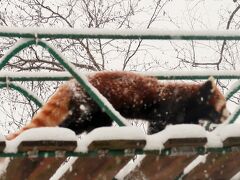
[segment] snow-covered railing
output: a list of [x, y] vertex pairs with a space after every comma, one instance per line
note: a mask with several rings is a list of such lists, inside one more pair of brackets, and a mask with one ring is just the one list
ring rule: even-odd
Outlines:
[[106, 100], [106, 98], [101, 95], [88, 81], [85, 76], [76, 70], [74, 66], [67, 61], [65, 59], [55, 48], [45, 41], [36, 39], [24, 39], [19, 41], [16, 45], [11, 48], [8, 53], [7, 53], [2, 57], [2, 61], [0, 63], [0, 70], [3, 68], [12, 57], [23, 49], [30, 46], [34, 44], [36, 44], [46, 49], [52, 56], [58, 60], [60, 64], [62, 64], [65, 69], [83, 86], [86, 91], [90, 96], [111, 118], [113, 120], [120, 126], [123, 126], [128, 124], [126, 120], [116, 111], [114, 109], [110, 103]]
[[[68, 38], [72, 39], [79, 38], [91, 38], [114, 39], [147, 39], [170, 40], [240, 40], [240, 31], [231, 31], [227, 30], [221, 31], [193, 31], [189, 32], [185, 31], [174, 32], [157, 30], [117, 30], [87, 29], [63, 29], [59, 31], [59, 29], [24, 28], [1, 27], [0, 33], [0, 37], [11, 37], [22, 38], [1, 58], [0, 65], [0, 70], [20, 51], [32, 45], [37, 45], [43, 47], [70, 73], [50, 76], [30, 74], [22, 76], [18, 76], [15, 74], [0, 74], [0, 81], [5, 81], [9, 80], [14, 81], [41, 80], [67, 80], [71, 76], [75, 78], [85, 89], [96, 103], [119, 125], [123, 126], [128, 124], [121, 115], [113, 109], [112, 105], [99, 93], [95, 89], [86, 79], [84, 75], [76, 70], [52, 45], [41, 39], [48, 38]], [[206, 79], [210, 76], [220, 79], [240, 79], [240, 73], [237, 71], [225, 71], [199, 72], [193, 72], [183, 72], [179, 74], [179, 72], [174, 72], [168, 73], [164, 72], [160, 73], [147, 73], [160, 79]], [[22, 93], [32, 100], [39, 106], [41, 106], [40, 101], [29, 93]], [[236, 92], [240, 89], [240, 85], [236, 85], [227, 95], [227, 100]], [[240, 113], [240, 107], [231, 117], [230, 122], [234, 122]], [[15, 88], [18, 86], [10, 85], [15, 89], [21, 92], [26, 92], [19, 88]], [[0, 86], [0, 87], [4, 87], [4, 85]]]
[[[65, 128], [37, 128], [26, 131], [19, 135], [16, 139], [9, 141], [5, 141], [4, 137], [0, 135], [0, 157], [13, 157], [9, 162], [6, 176], [11, 180], [12, 172], [17, 172], [25, 174], [24, 170], [21, 166], [27, 168], [29, 173], [33, 172], [34, 177], [42, 175], [52, 177], [49, 173], [53, 173], [64, 161], [67, 156], [83, 157], [75, 161], [73, 167], [69, 167], [74, 173], [71, 174], [78, 177], [91, 176], [93, 171], [105, 175], [110, 177], [106, 179], [112, 179], [121, 168], [135, 155], [139, 155], [146, 154], [139, 166], [141, 172], [151, 171], [150, 175], [158, 177], [156, 174], [165, 174], [174, 179], [183, 175], [180, 171], [190, 162], [195, 159], [197, 155], [201, 155], [209, 153], [218, 156], [240, 153], [240, 137], [239, 124], [221, 125], [211, 132], [206, 131], [202, 126], [186, 124], [187, 125], [176, 125], [168, 126], [165, 130], [153, 135], [146, 135], [138, 127], [111, 127], [97, 128], [85, 136], [80, 139], [76, 136], [74, 132]], [[169, 174], [168, 170], [164, 173], [164, 170], [159, 170], [159, 167], [166, 162], [165, 166], [175, 171]], [[226, 159], [227, 163], [226, 166], [231, 166], [232, 169], [239, 170], [239, 166], [234, 166]], [[72, 175], [66, 172], [65, 176]], [[29, 158], [16, 158], [18, 157], [31, 157]], [[39, 162], [39, 167], [34, 166]], [[177, 161], [172, 164], [171, 161]], [[47, 158], [49, 157], [57, 157], [55, 158]], [[224, 161], [220, 158], [220, 162]]]
[[[189, 164], [192, 155], [204, 154], [208, 153], [213, 154], [226, 154], [227, 152], [240, 153], [240, 137], [238, 124], [226, 125], [212, 132], [207, 132], [199, 126], [186, 128], [187, 127], [173, 126], [155, 135], [144, 135], [137, 130], [130, 129], [127, 133], [125, 128], [122, 133], [112, 134], [122, 130], [103, 129], [100, 133], [98, 129], [90, 133], [80, 141], [76, 140], [76, 136], [70, 132], [69, 139], [64, 140], [62, 134], [69, 134], [67, 131], [59, 135], [60, 139], [54, 139], [38, 136], [38, 139], [31, 135], [22, 133], [18, 139], [11, 141], [5, 141], [4, 137], [0, 139], [0, 157], [63, 157], [74, 156], [78, 157], [93, 156], [95, 157], [108, 155], [121, 157], [145, 154], [148, 158], [144, 160], [150, 168], [155, 169], [149, 165], [149, 155], [181, 157], [184, 154], [187, 159], [182, 160]], [[67, 38], [73, 39], [80, 38], [125, 39], [140, 39], [163, 40], [240, 40], [240, 32], [227, 30], [219, 31], [181, 31], [177, 32], [152, 30], [120, 30], [82, 29], [53, 29], [15, 28], [1, 27], [0, 33], [0, 37], [22, 38], [1, 58], [0, 65], [0, 70], [20, 51], [32, 45], [38, 45], [46, 49], [67, 71], [66, 73], [50, 73], [46, 74], [26, 72], [22, 73], [12, 72], [0, 72], [0, 88], [12, 88], [18, 91], [31, 100], [38, 106], [42, 106], [42, 101], [36, 97], [33, 93], [12, 81], [54, 81], [67, 80], [73, 77], [84, 87], [89, 94], [105, 111], [109, 116], [121, 126], [123, 126], [127, 124], [120, 114], [113, 109], [111, 105], [87, 81], [84, 73], [77, 72], [73, 66], [52, 46], [47, 42], [42, 39], [47, 38]], [[170, 72], [161, 72], [144, 73], [142, 74], [156, 77], [160, 79], [172, 80], [207, 79], [211, 76], [218, 79], [240, 79], [240, 71], [197, 71], [177, 72], [172, 71]], [[240, 88], [240, 83], [238, 80], [225, 96], [228, 101]], [[230, 123], [234, 122], [240, 113], [240, 106], [229, 118]], [[55, 138], [59, 136], [53, 133], [59, 131], [50, 130], [48, 136], [52, 133]], [[15, 164], [14, 160], [19, 161], [25, 161], [21, 158], [17, 158], [12, 161], [13, 166]], [[65, 158], [62, 158], [58, 163], [64, 162]], [[128, 137], [122, 137], [125, 133]], [[31, 130], [26, 132], [31, 134]], [[47, 134], [45, 129], [43, 134]], [[82, 158], [81, 162], [86, 162]], [[33, 165], [30, 162], [29, 167]], [[143, 161], [142, 166], [145, 166]], [[188, 133], [182, 133], [188, 131]], [[33, 137], [33, 139], [28, 138]]]
[[37, 106], [41, 107], [43, 105], [43, 101], [41, 100], [33, 93], [24, 87], [19, 84], [14, 83], [9, 81], [4, 81], [6, 82], [0, 82], [0, 89], [3, 88], [10, 88], [14, 89], [20, 93], [24, 96], [28, 98], [34, 102]]
[[239, 131], [240, 125], [238, 124], [225, 125], [219, 126], [216, 130], [209, 132], [199, 125], [194, 125], [186, 124], [184, 125], [176, 125], [168, 126], [165, 130], [153, 135], [146, 135], [138, 127], [109, 127], [97, 128], [84, 137], [79, 140], [73, 131], [65, 128], [52, 127], [42, 128], [35, 128], [24, 132], [15, 139], [10, 141], [5, 141], [4, 137], [0, 137], [0, 157], [5, 157], [9, 156], [18, 157], [26, 157], [33, 156], [37, 157], [76, 156], [81, 156], [112, 155], [112, 156], [121, 155], [150, 154], [162, 156], [177, 156], [193, 154], [219, 153], [234, 152], [240, 152], [240, 135]]
[[151, 30], [142, 29], [138, 30], [117, 30], [95, 29], [71, 29], [67, 28], [55, 29], [27, 28], [1, 27], [0, 34], [1, 37], [7, 37], [30, 38], [34, 39], [49, 38], [56, 38], [60, 39], [63, 38], [74, 39], [79, 38], [116, 39], [149, 39], [154, 40], [152, 39], [163, 40], [240, 40], [240, 32], [232, 30], [224, 30], [208, 31], [210, 30], [202, 31], [177, 31]]

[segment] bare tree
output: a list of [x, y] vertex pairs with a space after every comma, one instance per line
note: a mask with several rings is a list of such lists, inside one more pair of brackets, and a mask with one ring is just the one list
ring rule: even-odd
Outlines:
[[[57, 1], [35, 0], [2, 0], [0, 3], [0, 25], [3, 26], [56, 28], [90, 28], [123, 29], [147, 29], [152, 28], [165, 29], [169, 27], [179, 30], [186, 29], [186, 24], [188, 29], [193, 30], [200, 28], [207, 29], [209, 24], [200, 17], [203, 15], [204, 1], [195, 0], [187, 2], [189, 5], [188, 11], [185, 12], [187, 20], [185, 25], [176, 20], [172, 14], [171, 8], [166, 6], [175, 4], [170, 0], [153, 0], [149, 1], [139, 0], [112, 0], [108, 1], [98, 0], [63, 0]], [[164, 41], [130, 40], [80, 39], [53, 39], [47, 38], [46, 40], [60, 50], [63, 55], [81, 71], [120, 70], [142, 71], [157, 70], [206, 69], [212, 69], [216, 70], [225, 69], [237, 69], [240, 65], [238, 60], [240, 56], [238, 48], [238, 41]], [[34, 45], [15, 56], [6, 66], [4, 70], [19, 71], [50, 72], [64, 71], [63, 67], [43, 49]], [[4, 102], [13, 102], [21, 104], [23, 114], [15, 114], [13, 109], [9, 108], [14, 104], [9, 103], [8, 108], [6, 106], [0, 106], [0, 111], [4, 112], [12, 124], [16, 124], [16, 129], [36, 111], [36, 107], [31, 103], [10, 90], [6, 90], [1, 96]], [[222, 9], [220, 16], [219, 29], [239, 29], [239, 5], [236, 1], [235, 8], [230, 11], [227, 9]], [[43, 82], [29, 82], [23, 84], [26, 86], [40, 97], [45, 100], [58, 85], [58, 82], [53, 86]], [[1, 38], [0, 45], [0, 56], [4, 55], [9, 48], [19, 39], [13, 38]], [[226, 91], [229, 81], [220, 81], [219, 84]], [[237, 95], [233, 102], [238, 102]], [[17, 117], [22, 117], [20, 120], [16, 118]], [[7, 98], [4, 94], [8, 94]]]
[[[239, 41], [234, 40], [228, 41], [193, 41], [189, 41], [181, 42], [171, 41], [170, 43], [175, 52], [175, 56], [177, 60], [173, 69], [193, 69], [226, 70], [234, 70], [238, 69], [239, 65], [239, 58], [240, 56], [238, 48], [239, 46]], [[220, 19], [218, 29], [232, 30], [230, 29], [239, 30], [239, 12], [240, 6], [237, 1], [232, 9], [222, 9], [220, 12]], [[203, 23], [200, 17], [197, 21], [196, 18], [201, 16], [196, 13], [193, 14], [190, 12], [187, 14], [194, 16], [190, 18], [190, 27], [193, 31], [196, 27], [196, 23], [199, 27], [207, 28], [207, 23]], [[223, 91], [227, 91], [229, 87], [232, 83], [232, 81], [225, 80], [223, 81], [216, 81]], [[194, 6], [189, 11], [194, 11], [199, 8], [201, 1], [193, 1]], [[239, 102], [239, 94], [237, 94], [230, 100], [238, 105]]]
[[[155, 0], [144, 2], [137, 0], [114, 0], [110, 1], [94, 0], [64, 0], [51, 2], [44, 0], [2, 0], [1, 3], [0, 25], [4, 26], [27, 27], [39, 27], [48, 28], [52, 27], [63, 28], [97, 28], [118, 29], [141, 28], [148, 29], [163, 16], [164, 7], [170, 0]], [[151, 58], [151, 52], [148, 50], [149, 44], [144, 44], [142, 40], [113, 40], [91, 39], [45, 39], [59, 49], [63, 55], [81, 71], [97, 71], [109, 69], [122, 70], [133, 70], [150, 69], [155, 63], [154, 59], [145, 60], [146, 56]], [[17, 71], [54, 72], [64, 71], [62, 66], [42, 48], [36, 46], [32, 46], [24, 50], [14, 57], [6, 66], [5, 70]], [[29, 119], [37, 108], [25, 99], [19, 100], [20, 96], [8, 90], [7, 92], [12, 98], [6, 101], [14, 102], [22, 105], [22, 109], [25, 109], [25, 115], [14, 114], [11, 108], [0, 107], [0, 110], [6, 114], [6, 118], [11, 119], [10, 123], [15, 124], [17, 128], [26, 121], [15, 119], [20, 116], [24, 120]], [[23, 83], [38, 95], [45, 100], [54, 89], [42, 82]], [[0, 54], [4, 54], [18, 40], [14, 38], [5, 38], [0, 43]], [[143, 58], [139, 58], [138, 54], [144, 54]]]

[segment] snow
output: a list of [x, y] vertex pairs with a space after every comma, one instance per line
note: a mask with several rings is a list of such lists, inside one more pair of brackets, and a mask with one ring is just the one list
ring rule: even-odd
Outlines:
[[[144, 149], [145, 150], [160, 150], [164, 149], [164, 144], [168, 139], [175, 138], [202, 138], [207, 137], [207, 144], [204, 146], [207, 148], [216, 148], [223, 147], [223, 141], [229, 137], [240, 137], [240, 124], [236, 124], [222, 125], [218, 126], [214, 131], [210, 132], [206, 131], [202, 126], [193, 124], [180, 124], [178, 125], [170, 125], [166, 127], [166, 129], [158, 133], [151, 135], [145, 135], [141, 128], [137, 127], [124, 126], [122, 127], [103, 127], [97, 128], [92, 131], [81, 139], [78, 139], [75, 133], [71, 130], [66, 128], [56, 127], [45, 127], [35, 128], [27, 130], [22, 133], [15, 139], [10, 141], [6, 141], [6, 145], [5, 152], [17, 152], [17, 148], [19, 144], [23, 141], [37, 141], [44, 140], [67, 141], [78, 141], [78, 146], [75, 151], [84, 153], [88, 152], [88, 147], [93, 141], [102, 140], [144, 140], [148, 141]], [[1, 134], [0, 140], [5, 141], [5, 137]]]
[[19, 37], [18, 33], [22, 35], [20, 37], [44, 38], [49, 37], [66, 38], [67, 35], [69, 39], [70, 38], [83, 37], [83, 34], [87, 38], [96, 38], [96, 36], [103, 38], [113, 38], [107, 36], [115, 36], [115, 38], [124, 39], [138, 39], [140, 38], [155, 39], [156, 37], [160, 39], [171, 39], [180, 40], [187, 36], [194, 36], [193, 39], [207, 39], [203, 36], [210, 36], [212, 40], [215, 36], [221, 36], [227, 38], [236, 38], [240, 36], [240, 32], [235, 30], [217, 30], [195, 31], [187, 31], [181, 30], [175, 31], [156, 29], [140, 29], [136, 30], [132, 29], [119, 30], [105, 29], [93, 29], [95, 28], [87, 29], [89, 28], [84, 29], [60, 28], [62, 29], [56, 28], [32, 28], [28, 27], [28, 28], [5, 27], [1, 27], [0, 36], [4, 37], [8, 37], [9, 35]]
[[[239, 79], [240, 77], [240, 71], [230, 71], [232, 70], [226, 71], [214, 71], [216, 70], [208, 71], [180, 71], [175, 70], [173, 71], [169, 71], [149, 72], [135, 72], [137, 73], [146, 76], [161, 77], [161, 79], [167, 78], [170, 77], [187, 77], [185, 76], [194, 77], [200, 77], [205, 78], [210, 76], [219, 77], [227, 76], [228, 79], [229, 77]], [[1, 71], [0, 73], [0, 77], [3, 78], [32, 78], [30, 77], [37, 78], [44, 78], [53, 77], [64, 78], [66, 77], [71, 78], [72, 76], [68, 71], [64, 72], [19, 72]], [[91, 75], [97, 73], [95, 72], [87, 72], [81, 71], [81, 74], [86, 75]], [[239, 86], [239, 82], [236, 82], [229, 91], [229, 93], [231, 89], [234, 89]]]
[[7, 169], [8, 165], [10, 161], [10, 158], [8, 157], [6, 158], [0, 158], [0, 178], [2, 174], [3, 176], [3, 173], [5, 173]]
[[151, 135], [150, 134], [147, 138], [147, 143], [144, 149], [147, 150], [162, 150], [164, 147], [163, 143], [164, 144], [168, 139], [173, 138], [199, 138], [206, 137], [206, 132], [204, 128], [202, 126], [193, 124], [181, 124], [177, 125], [170, 125], [165, 128], [166, 129], [158, 133]]
[[[214, 37], [217, 35], [220, 36], [230, 37], [235, 36], [240, 36], [240, 31], [199, 31], [195, 32], [181, 31], [177, 32], [154, 30], [116, 30], [114, 31], [110, 30], [88, 29], [84, 30], [74, 29], [52, 29], [30, 28], [24, 28], [2, 27], [1, 30], [9, 33], [16, 32], [16, 33], [23, 32], [23, 34], [29, 33], [33, 33], [35, 38], [39, 37], [39, 34], [47, 34], [45, 33], [54, 34], [76, 34], [80, 35], [85, 34], [94, 35], [115, 35], [122, 36], [128, 38], [128, 36], [140, 36], [138, 37], [147, 36], [171, 36], [172, 39], [181, 39], [181, 36], [187, 36], [191, 35], [195, 36], [206, 35]], [[222, 147], [222, 141], [229, 137], [235, 137], [240, 136], [239, 127], [235, 124], [233, 125], [221, 126], [217, 128], [214, 132], [203, 132], [200, 128], [192, 127], [185, 127], [186, 125], [181, 126], [180, 128], [175, 126], [168, 126], [165, 131], [159, 133], [155, 135], [147, 136], [148, 143], [146, 149], [155, 149], [153, 148], [161, 149], [164, 143], [167, 139], [172, 138], [181, 138], [194, 137], [195, 134], [198, 137], [202, 137], [207, 136], [208, 140], [206, 147]], [[66, 138], [65, 133], [63, 137], [63, 131], [55, 130], [55, 135], [53, 130], [46, 130], [45, 128], [43, 133], [39, 133], [41, 128], [33, 129], [36, 132], [31, 132], [31, 130], [26, 131], [17, 138], [11, 142], [7, 142], [8, 146], [14, 144], [15, 149], [21, 141], [26, 140], [44, 140], [59, 137], [58, 141]], [[119, 127], [114, 130], [99, 130], [100, 128], [94, 132], [95, 130], [87, 135], [85, 139], [84, 138], [86, 144], [96, 139], [102, 138], [102, 140], [112, 139], [116, 139], [120, 138], [121, 133], [121, 138], [125, 138], [129, 139], [132, 135], [130, 137], [128, 130], [118, 130], [122, 128]], [[193, 76], [221, 76], [225, 75], [239, 77], [240, 71], [208, 71], [199, 73], [195, 71], [187, 72], [178, 72], [180, 71], [172, 72], [168, 73], [164, 72], [154, 74], [157, 76], [186, 76], [184, 75]], [[205, 158], [200, 155], [198, 159], [185, 168], [184, 173], [188, 173], [191, 166], [195, 168], [196, 162], [200, 162]], [[26, 77], [40, 77], [51, 76], [50, 74], [42, 73], [35, 75], [32, 73], [21, 73]], [[17, 73], [10, 72], [9, 74], [0, 72], [0, 76], [11, 77], [20, 77]], [[69, 75], [69, 73], [54, 73], [53, 76], [64, 76]], [[110, 107], [112, 106], [108, 102], [104, 100], [104, 104]], [[116, 114], [118, 113], [113, 110], [115, 109], [110, 109]], [[19, 45], [20, 44], [16, 44], [13, 48]], [[94, 91], [96, 95], [99, 92]], [[6, 52], [5, 57], [9, 54]], [[132, 134], [136, 137], [137, 137], [135, 133]], [[73, 138], [76, 138], [75, 133]], [[6, 138], [0, 137], [4, 140]], [[117, 116], [121, 119], [120, 115]], [[155, 73], [151, 73], [152, 75]], [[23, 135], [27, 133], [27, 135]]]
[[192, 170], [199, 164], [201, 163], [205, 163], [206, 162], [207, 154], [203, 155], [200, 155], [195, 159], [187, 166], [184, 168], [183, 174], [186, 175], [187, 174]]
[[1, 71], [0, 73], [0, 77], [9, 78], [28, 78], [32, 77], [37, 78], [41, 77], [39, 78], [55, 77], [70, 77], [68, 78], [72, 77], [69, 72], [46, 72], [48, 73], [44, 72], [15, 72], [5, 71]]
[[128, 126], [130, 125], [126, 120], [119, 112], [114, 109], [112, 105], [108, 101], [94, 86], [90, 84], [86, 76], [80, 72], [75, 69], [75, 66], [68, 61], [66, 61], [66, 60], [59, 50], [57, 49], [46, 41], [40, 40], [39, 41], [39, 45], [41, 45], [43, 47], [48, 47], [47, 49], [64, 67], [70, 74], [74, 76], [77, 81], [81, 84], [88, 93], [92, 99], [96, 101], [97, 104], [101, 104], [101, 107], [104, 112], [105, 110], [107, 114], [111, 116], [111, 118], [117, 121], [122, 121], [118, 123], [121, 123], [122, 125], [126, 125]]
[[75, 133], [71, 130], [66, 128], [56, 127], [42, 127], [38, 128], [35, 128], [27, 130], [23, 132], [17, 137], [13, 140], [9, 141], [6, 141], [6, 147], [4, 151], [5, 152], [17, 152], [17, 149], [20, 143], [24, 141], [38, 141], [45, 140], [64, 141], [77, 141], [77, 137]]
[[221, 141], [223, 141], [227, 139], [229, 137], [240, 137], [240, 133], [239, 128], [240, 130], [240, 124], [236, 124], [237, 123], [233, 124], [230, 124], [219, 126], [214, 130], [214, 133], [219, 136]]
[[[11, 47], [8, 51], [4, 53], [4, 55], [1, 59], [0, 64], [1, 64], [5, 61], [6, 61], [6, 57], [8, 61], [9, 59], [9, 58], [13, 52], [17, 49], [22, 45], [28, 42], [30, 40], [28, 39], [24, 39], [24, 38], [19, 40], [14, 44], [15, 45]], [[2, 66], [1, 69], [3, 68]], [[4, 62], [6, 63], [8, 62]], [[1, 28], [2, 30], [2, 27]]]
[[57, 170], [50, 179], [51, 180], [59, 180], [67, 171], [71, 171], [72, 166], [78, 158], [79, 157], [70, 157], [70, 159], [57, 169]]
[[222, 70], [218, 71], [214, 70], [200, 70], [202, 71], [197, 70], [191, 71], [192, 70], [187, 71], [181, 70], [175, 70], [173, 71], [168, 71], [150, 72], [146, 72], [142, 74], [150, 76], [156, 76], [165, 78], [170, 76], [179, 77], [192, 77], [197, 78], [195, 77], [200, 77], [204, 78], [212, 76], [215, 77], [219, 78], [223, 78], [223, 76], [226, 76], [225, 79], [230, 79], [228, 78], [235, 79], [233, 78], [239, 79], [240, 77], [240, 71], [236, 70], [235, 71], [231, 70]]
[[36, 95], [28, 89], [23, 86], [22, 85], [10, 82], [7, 82], [7, 86], [11, 84], [17, 87], [18, 87], [26, 92], [27, 92], [28, 95], [33, 97], [35, 99], [42, 104], [44, 104], [44, 101], [41, 99]]
[[207, 140], [206, 148], [214, 148], [223, 147], [223, 144], [220, 138], [216, 133], [212, 132], [206, 132]]
[[97, 128], [95, 129], [78, 141], [78, 146], [76, 150], [77, 151], [82, 152], [86, 152], [88, 151], [88, 147], [93, 141], [98, 140], [142, 140], [146, 139], [145, 136], [145, 135], [141, 129], [137, 127], [131, 127], [125, 126], [123, 127], [103, 127]]
[[[240, 135], [239, 128], [240, 130], [240, 124], [222, 124], [218, 126], [217, 126], [215, 130], [211, 132], [207, 132], [206, 134], [207, 134], [208, 141], [206, 145], [206, 148], [216, 148], [223, 147], [223, 143], [222, 143], [226, 138], [231, 137], [239, 137]], [[204, 163], [206, 159], [207, 155], [207, 154], [205, 155], [200, 155], [193, 161], [184, 169], [184, 174], [187, 174], [193, 169], [200, 163]], [[239, 179], [238, 177], [240, 177], [240, 172], [239, 174], [235, 174], [237, 175], [233, 177], [232, 180]]]
[[239, 180], [240, 178], [240, 172], [239, 172], [233, 176], [230, 180]]
[[240, 81], [239, 80], [233, 83], [233, 84], [228, 90], [225, 96], [227, 98], [225, 99], [230, 99], [234, 92], [235, 94], [240, 88]]
[[[104, 112], [105, 110], [107, 114], [112, 114], [112, 116], [116, 117], [111, 119], [115, 120], [117, 119], [120, 120], [123, 125], [127, 126], [131, 126], [131, 125], [119, 112], [115, 110], [111, 103], [98, 91], [93, 85], [91, 85], [86, 76], [83, 75], [79, 73], [80, 74], [78, 74], [85, 83], [87, 87], [89, 87], [91, 90], [102, 103], [100, 104], [105, 105], [101, 107]], [[90, 96], [91, 93], [88, 92]], [[106, 111], [109, 110], [109, 113]]]
[[119, 171], [115, 177], [115, 179], [120, 180], [124, 180], [125, 177], [129, 174], [136, 168], [139, 166], [140, 166], [140, 165], [142, 161], [146, 156], [147, 155], [138, 155], [136, 158], [136, 159], [130, 161]]
[[[23, 141], [36, 141], [45, 140], [68, 141], [78, 141], [78, 146], [75, 152], [88, 152], [88, 147], [93, 141], [98, 140], [138, 140], [147, 139], [147, 144], [144, 150], [162, 150], [166, 141], [171, 138], [200, 138], [207, 137], [208, 141], [206, 145], [206, 148], [222, 147], [222, 141], [229, 137], [240, 137], [240, 124], [219, 125], [214, 131], [210, 132], [206, 131], [202, 126], [193, 124], [180, 124], [178, 125], [171, 125], [167, 126], [165, 130], [153, 135], [145, 135], [143, 131], [137, 127], [103, 127], [95, 129], [85, 136], [79, 141], [77, 137], [74, 132], [66, 128], [52, 127], [34, 128], [26, 131], [21, 134], [15, 139], [11, 141], [7, 141], [7, 147], [4, 152], [17, 152], [17, 148], [19, 144]], [[138, 166], [139, 166], [145, 155], [142, 155], [137, 157], [136, 161], [131, 161], [122, 169], [119, 172], [116, 176], [117, 179], [122, 179], [133, 170]], [[52, 177], [51, 180], [59, 179], [67, 171], [71, 169], [72, 165], [78, 157], [70, 158], [68, 162], [61, 166]], [[201, 155], [199, 156], [187, 166], [185, 167], [184, 171], [184, 175], [189, 173], [193, 169], [200, 163], [202, 163], [206, 160], [207, 154], [205, 155]], [[7, 166], [9, 160], [4, 161], [0, 167], [0, 172], [4, 172]], [[4, 136], [0, 136], [4, 140], [5, 140]]]
[[6, 139], [4, 135], [0, 133], [0, 141], [5, 141]]

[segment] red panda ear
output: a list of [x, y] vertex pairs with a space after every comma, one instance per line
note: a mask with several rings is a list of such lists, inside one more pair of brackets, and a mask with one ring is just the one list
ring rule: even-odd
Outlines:
[[213, 76], [211, 76], [208, 78], [208, 82], [209, 80], [212, 84], [212, 92], [214, 92], [216, 90], [217, 86], [216, 85], [216, 81]]
[[208, 103], [206, 102], [210, 99], [216, 88], [216, 86], [215, 81], [213, 77], [210, 77], [205, 83], [204, 82], [200, 88], [199, 94], [198, 101], [204, 103]]

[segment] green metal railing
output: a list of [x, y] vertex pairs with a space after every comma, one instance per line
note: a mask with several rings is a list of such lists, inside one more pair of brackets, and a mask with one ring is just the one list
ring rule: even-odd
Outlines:
[[[13, 82], [18, 81], [66, 81], [73, 77], [77, 80], [96, 103], [120, 126], [128, 125], [123, 117], [117, 112], [113, 108], [99, 92], [89, 83], [85, 77], [85, 73], [78, 72], [54, 47], [44, 40], [44, 38], [69, 38], [73, 39], [86, 38], [121, 39], [138, 39], [161, 40], [240, 40], [240, 31], [196, 32], [178, 32], [178, 33], [151, 31], [123, 31], [83, 30], [78, 30], [68, 29], [59, 33], [59, 29], [49, 31], [41, 29], [36, 29], [0, 28], [0, 37], [21, 38], [1, 59], [0, 64], [0, 88], [4, 88], [8, 87], [16, 90], [32, 101], [38, 106], [42, 107], [42, 101], [31, 92], [23, 87]], [[67, 72], [61, 73], [57, 72], [45, 74], [34, 73], [30, 72], [6, 72], [2, 71], [3, 67], [18, 53], [31, 45], [37, 45], [44, 48], [64, 67]], [[206, 80], [211, 76], [217, 79], [240, 79], [240, 71], [196, 71], [176, 72], [173, 71], [169, 72], [161, 72], [141, 73], [145, 75], [153, 76], [159, 79], [168, 80]], [[137, 149], [128, 154], [125, 150], [121, 149], [122, 150], [110, 150], [106, 152], [112, 156], [122, 156], [138, 154], [151, 154], [163, 156], [167, 156], [172, 155], [172, 149], [164, 149], [160, 151], [156, 150], [152, 151], [147, 151], [143, 149]], [[18, 152], [14, 153], [0, 152], [0, 157], [54, 157], [59, 156], [57, 152], [46, 152], [36, 152], [36, 154], [30, 154], [27, 152]], [[208, 148], [204, 147], [198, 148], [193, 147], [193, 153], [197, 154], [216, 153], [240, 152], [239, 147], [230, 147]], [[80, 157], [85, 156], [98, 156], [100, 151], [90, 151], [86, 153], [76, 152], [66, 152], [62, 155], [66, 157], [71, 156], [76, 156]], [[238, 80], [225, 96], [228, 101], [236, 92], [240, 90], [240, 81]], [[240, 114], [240, 105], [233, 114], [229, 118], [228, 122], [233, 123]]]
[[141, 155], [145, 154], [147, 155], [168, 156], [176, 156], [191, 153], [191, 155], [202, 155], [208, 153], [215, 153], [224, 154], [232, 152], [240, 152], [240, 150], [238, 146], [233, 146], [229, 147], [222, 147], [210, 148], [198, 147], [194, 147], [188, 150], [184, 150], [182, 151], [176, 152], [176, 150], [172, 150], [175, 148], [169, 148], [158, 150], [151, 151], [147, 150], [139, 149], [134, 149], [127, 151], [123, 149], [100, 150], [91, 150], [87, 152], [89, 153], [81, 152], [77, 152], [69, 151], [65, 152], [47, 151], [39, 151], [17, 152], [3, 152], [5, 153], [0, 152], [0, 157], [33, 157], [60, 157], [58, 156], [65, 157], [94, 157], [103, 155], [118, 156], [126, 156]]
[[[112, 109], [114, 109], [111, 104], [107, 102], [103, 96], [97, 91], [94, 91], [94, 87], [89, 83], [88, 82], [83, 75], [75, 70], [75, 67], [63, 58], [60, 53], [55, 50], [51, 45], [46, 42], [42, 40], [32, 39], [25, 39], [20, 41], [3, 57], [1, 62], [0, 63], [0, 71], [7, 63], [7, 62], [19, 52], [25, 48], [30, 46], [36, 44], [46, 49], [52, 56], [57, 59], [69, 73], [83, 86], [86, 91], [95, 102], [120, 126], [123, 126], [128, 124], [124, 118], [117, 112]], [[33, 100], [35, 99], [30, 99]]]
[[41, 107], [43, 105], [43, 101], [41, 100], [30, 91], [21, 86], [21, 85], [13, 83], [14, 82], [0, 82], [0, 89], [3, 88], [11, 88], [19, 92], [20, 93], [24, 96], [31, 100], [39, 107]]
[[91, 29], [67, 29], [61, 28], [61, 30], [52, 28], [50, 30], [38, 28], [15, 28], [1, 27], [0, 36], [3, 37], [13, 37], [24, 38], [39, 39], [46, 38], [63, 39], [67, 38], [70, 39], [89, 38], [94, 39], [92, 38], [101, 39], [137, 39], [160, 40], [240, 40], [240, 32], [238, 31], [227, 30], [217, 31], [177, 31], [179, 32], [173, 31], [164, 31], [144, 29], [145, 30], [113, 30]]
[[[113, 108], [111, 104], [107, 102], [105, 98], [87, 81], [83, 73], [78, 72], [69, 61], [68, 61], [52, 46], [47, 42], [41, 39], [46, 38], [69, 38], [73, 39], [80, 38], [91, 38], [114, 39], [143, 39], [174, 40], [240, 40], [240, 31], [214, 31], [206, 32], [208, 31], [190, 32], [176, 32], [172, 33], [168, 31], [164, 32], [146, 30], [138, 31], [128, 30], [124, 31], [118, 30], [110, 31], [95, 29], [78, 30], [76, 29], [66, 29], [59, 32], [59, 29], [51, 29], [51, 31], [43, 29], [31, 29], [23, 28], [25, 29], [1, 27], [0, 33], [0, 37], [22, 38], [2, 57], [0, 64], [0, 70], [18, 53], [22, 50], [32, 45], [37, 45], [46, 49], [71, 75], [62, 73], [51, 76], [31, 74], [26, 77], [23, 72], [22, 76], [0, 73], [0, 81], [5, 82], [6, 80], [13, 81], [23, 81], [36, 80], [38, 81], [67, 80], [72, 76], [83, 86], [90, 96], [120, 127], [128, 124], [123, 117], [117, 112]], [[220, 79], [240, 79], [240, 71], [213, 71], [211, 72], [195, 72], [191, 74], [187, 72], [179, 74], [172, 72], [165, 75], [162, 73], [146, 73], [146, 75], [156, 76], [159, 79], [177, 80], [182, 79], [206, 79], [210, 76]], [[9, 87], [12, 87], [34, 102], [39, 106], [43, 104], [30, 92], [26, 92], [21, 88], [17, 88], [17, 85], [10, 83]], [[227, 99], [231, 98], [240, 88], [240, 84], [234, 87], [226, 96]], [[229, 122], [233, 123], [240, 114], [240, 106], [230, 118]], [[3, 83], [0, 87], [7, 87]]]

